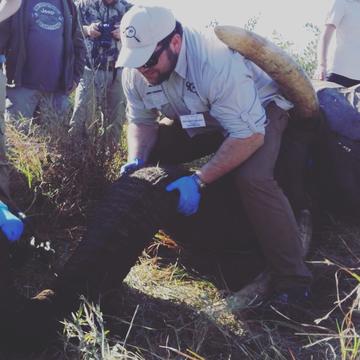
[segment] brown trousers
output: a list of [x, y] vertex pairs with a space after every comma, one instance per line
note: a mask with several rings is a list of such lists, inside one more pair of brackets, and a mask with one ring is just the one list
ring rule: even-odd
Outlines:
[[[274, 168], [279, 152], [282, 134], [288, 123], [288, 113], [278, 107], [274, 102], [267, 106], [266, 111], [269, 122], [266, 128], [264, 145], [254, 153], [251, 157], [232, 172], [239, 199], [246, 212], [249, 219], [255, 230], [259, 244], [267, 261], [268, 266], [273, 275], [275, 287], [280, 290], [286, 288], [297, 286], [307, 286], [311, 281], [311, 274], [302, 258], [302, 252], [296, 220], [287, 198], [274, 178]], [[206, 133], [190, 138], [182, 128], [175, 122], [165, 119], [160, 124], [158, 140], [150, 157], [150, 163], [175, 164], [191, 161], [213, 153], [220, 147], [225, 138], [219, 133]]]

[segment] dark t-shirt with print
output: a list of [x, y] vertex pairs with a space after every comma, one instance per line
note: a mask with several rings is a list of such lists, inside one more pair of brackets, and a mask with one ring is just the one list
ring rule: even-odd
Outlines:
[[26, 11], [28, 28], [26, 46], [27, 46], [26, 57], [26, 63], [23, 74], [23, 86], [43, 91], [54, 92], [60, 90], [60, 82], [63, 66], [63, 49], [64, 41], [63, 37], [64, 27], [64, 21], [62, 5], [62, 0], [48, 0], [44, 1], [34, 0], [27, 0]]

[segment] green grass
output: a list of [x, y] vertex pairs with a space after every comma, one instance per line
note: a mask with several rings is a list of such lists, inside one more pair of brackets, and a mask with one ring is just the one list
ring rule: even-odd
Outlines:
[[25, 177], [28, 187], [33, 188], [34, 184], [40, 183], [43, 179], [43, 170], [48, 164], [48, 158], [49, 153], [46, 144], [47, 142], [45, 138], [34, 138], [17, 131], [13, 125], [7, 124], [7, 134], [9, 141], [8, 157], [14, 168]]

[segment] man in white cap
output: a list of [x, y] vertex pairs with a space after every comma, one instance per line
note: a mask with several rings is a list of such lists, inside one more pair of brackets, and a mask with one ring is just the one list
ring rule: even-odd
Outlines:
[[[127, 117], [129, 122], [128, 131], [128, 163], [122, 167], [121, 173], [125, 173], [149, 163], [173, 164], [187, 162], [214, 153], [210, 160], [193, 174], [176, 180], [167, 187], [168, 191], [178, 190], [179, 194], [178, 211], [187, 217], [196, 213], [201, 199], [201, 192], [222, 176], [231, 172], [239, 198], [255, 230], [261, 248], [266, 258], [274, 280], [274, 301], [285, 305], [308, 301], [311, 274], [303, 261], [298, 229], [294, 214], [287, 199], [274, 178], [274, 167], [278, 156], [282, 134], [287, 125], [289, 109], [293, 106], [280, 94], [273, 80], [253, 63], [227, 47], [212, 34], [201, 34], [179, 24], [170, 10], [161, 7], [133, 6], [123, 17], [120, 27], [122, 47], [116, 65], [125, 67], [123, 74], [123, 86], [128, 102]], [[159, 121], [160, 114], [166, 117]]]

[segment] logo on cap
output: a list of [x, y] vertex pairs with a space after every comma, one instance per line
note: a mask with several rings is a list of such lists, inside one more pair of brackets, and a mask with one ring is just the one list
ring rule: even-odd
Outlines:
[[141, 42], [136, 36], [136, 29], [132, 26], [128, 26], [123, 32], [127, 38], [133, 38], [138, 42], [140, 43]]

